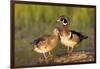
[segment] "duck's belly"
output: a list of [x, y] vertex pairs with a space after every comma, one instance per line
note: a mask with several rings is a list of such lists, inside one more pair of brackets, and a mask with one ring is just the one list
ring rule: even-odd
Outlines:
[[35, 51], [39, 53], [43, 53], [51, 51], [54, 47], [55, 49], [55, 46], [51, 47], [53, 46], [40, 46], [42, 47], [37, 48], [39, 47], [35, 47], [34, 50]]
[[66, 46], [71, 47], [75, 46], [75, 45], [78, 43], [74, 41], [69, 39], [66, 37], [61, 37], [61, 43]]
[[39, 53], [44, 53], [49, 51], [45, 49], [45, 50], [38, 48], [34, 48], [34, 52], [35, 51]]
[[56, 39], [55, 41], [55, 39], [50, 42], [52, 43], [46, 43], [48, 42], [44, 43], [40, 44], [42, 45], [35, 46], [34, 51], [38, 52], [39, 53], [43, 53], [48, 52], [52, 50], [57, 46], [58, 40]]
[[51, 50], [45, 49], [41, 49], [36, 47], [35, 49], [34, 47], [34, 51], [38, 52], [39, 53], [44, 53], [49, 51]]

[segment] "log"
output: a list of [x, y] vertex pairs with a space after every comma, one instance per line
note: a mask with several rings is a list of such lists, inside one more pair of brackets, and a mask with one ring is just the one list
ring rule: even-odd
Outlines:
[[39, 63], [42, 64], [51, 64], [55, 63], [53, 64], [58, 63], [56, 64], [61, 63], [59, 64], [64, 63], [73, 63], [86, 62], [91, 62], [95, 61], [95, 53], [93, 52], [74, 52], [69, 56], [66, 54], [61, 55], [59, 56], [60, 55], [50, 57], [46, 60], [49, 61], [45, 63], [44, 58], [43, 60], [39, 60]]

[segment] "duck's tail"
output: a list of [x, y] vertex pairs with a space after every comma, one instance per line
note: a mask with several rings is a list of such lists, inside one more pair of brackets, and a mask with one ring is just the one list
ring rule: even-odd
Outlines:
[[83, 39], [87, 39], [89, 37], [85, 35], [81, 35], [80, 39], [80, 43]]
[[38, 42], [38, 40], [33, 40], [32, 43], [32, 45], [36, 45]]
[[85, 35], [84, 35], [80, 32], [79, 32], [72, 30], [71, 31], [72, 33], [78, 35], [81, 42], [83, 39], [87, 39], [89, 37]]

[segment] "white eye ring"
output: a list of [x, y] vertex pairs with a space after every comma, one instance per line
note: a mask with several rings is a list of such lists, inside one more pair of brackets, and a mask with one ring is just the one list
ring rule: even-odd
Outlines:
[[69, 23], [63, 23], [63, 25], [67, 25]]

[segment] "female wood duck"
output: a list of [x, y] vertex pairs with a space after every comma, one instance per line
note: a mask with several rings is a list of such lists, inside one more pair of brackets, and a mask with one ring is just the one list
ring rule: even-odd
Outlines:
[[69, 54], [71, 54], [73, 50], [74, 47], [84, 39], [89, 38], [87, 36], [83, 35], [80, 33], [73, 30], [70, 30], [68, 26], [69, 22], [68, 24], [68, 20], [63, 16], [60, 16], [57, 21], [57, 22], [61, 22], [63, 25], [61, 29], [60, 30], [60, 39], [62, 44], [67, 47], [67, 50]]
[[39, 53], [43, 53], [43, 55], [46, 61], [47, 61], [47, 57], [45, 53], [47, 53], [48, 51], [49, 55], [48, 53], [49, 57], [51, 53], [49, 52], [52, 50], [56, 47], [59, 39], [58, 34], [59, 36], [59, 33], [58, 28], [56, 28], [52, 31], [54, 32], [50, 35], [45, 35], [37, 39], [32, 42], [34, 48], [32, 49], [35, 51]]

